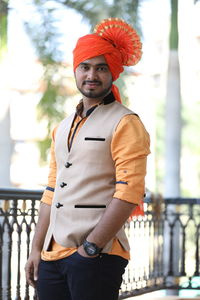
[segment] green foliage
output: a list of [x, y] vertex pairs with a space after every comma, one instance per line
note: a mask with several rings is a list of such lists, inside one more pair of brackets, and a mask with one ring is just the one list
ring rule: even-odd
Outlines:
[[178, 49], [178, 0], [171, 0], [171, 22], [170, 39], [170, 49]]
[[37, 142], [37, 144], [40, 150], [40, 161], [41, 165], [44, 164], [46, 163], [44, 162], [46, 162], [50, 147], [51, 143], [51, 139], [50, 137], [46, 137], [44, 140], [40, 141]]
[[86, 0], [82, 0], [78, 1], [71, 0], [61, 1], [63, 0], [57, 2], [63, 3], [62, 4], [62, 5], [72, 9], [81, 14], [85, 20], [87, 20], [91, 26], [93, 28], [96, 24], [98, 22], [104, 18], [107, 18], [109, 14], [108, 10], [109, 6], [106, 0], [99, 1], [95, 1], [95, 0], [90, 2]]
[[55, 15], [56, 7], [52, 8], [47, 5], [49, 1], [45, 1], [33, 0], [34, 5], [33, 18], [32, 20], [26, 20], [24, 23], [27, 32], [32, 42], [36, 52], [41, 62], [44, 66], [48, 68], [48, 65], [53, 64], [55, 65], [56, 62], [60, 62], [60, 58], [62, 57], [62, 53], [59, 49], [59, 43], [60, 34], [57, 24], [57, 18]]
[[[38, 111], [38, 120], [45, 120], [47, 124], [47, 131], [46, 138], [38, 143], [40, 149], [41, 157], [41, 162], [45, 162], [47, 157], [49, 146], [50, 148], [50, 140], [51, 133], [53, 129], [65, 116], [65, 112], [64, 108], [65, 102], [69, 94], [68, 89], [64, 86], [63, 79], [68, 80], [71, 78], [67, 78], [62, 70], [66, 68], [66, 67], [58, 63], [51, 64], [47, 65], [46, 64], [43, 81], [45, 85], [45, 90], [42, 97], [39, 102], [37, 107]], [[55, 79], [55, 74], [57, 75]]]
[[[170, 49], [178, 49], [178, 35], [179, 37], [178, 28], [178, 0], [171, 0], [171, 20], [170, 37]], [[194, 0], [194, 3], [196, 3], [200, 0]]]
[[75, 1], [73, 0], [68, 0], [64, 1], [60, 0], [59, 2], [81, 14], [83, 17], [85, 19], [91, 24], [92, 28], [100, 21], [105, 18], [114, 17], [123, 18], [127, 22], [133, 25], [138, 28], [138, 14], [139, 0], [131, 1], [133, 0], [114, 0], [110, 1], [102, 0], [103, 1], [96, 0], [89, 2], [86, 0]]
[[139, 18], [139, 7], [140, 1], [138, 0], [133, 1], [127, 0], [113, 0], [113, 4], [110, 6], [109, 11], [109, 16], [112, 17], [117, 17], [122, 18], [127, 22], [133, 25], [140, 34], [141, 36], [141, 30], [139, 24], [140, 19]]
[[37, 143], [40, 149], [41, 158], [41, 162], [46, 162], [48, 152], [50, 145], [50, 137], [52, 129], [64, 118], [65, 114], [64, 109], [64, 105], [69, 93], [66, 87], [63, 88], [63, 83], [65, 75], [63, 71], [66, 68], [60, 60], [62, 54], [58, 47], [60, 34], [56, 24], [57, 19], [54, 15], [56, 8], [50, 8], [46, 7], [45, 2], [42, 6], [42, 1], [34, 1], [34, 16], [33, 21], [25, 21], [24, 24], [27, 32], [32, 42], [38, 57], [43, 66], [44, 71], [42, 80], [44, 88], [43, 94], [37, 107], [38, 111], [38, 120], [45, 120], [47, 124], [46, 136], [44, 140]]
[[118, 88], [119, 88], [121, 97], [123, 99], [121, 99], [123, 104], [127, 106], [129, 105], [129, 99], [126, 93], [126, 77], [128, 76], [128, 72], [124, 71], [122, 75], [121, 73], [121, 76], [117, 79], [115, 83]]
[[47, 125], [48, 132], [48, 136], [52, 129], [52, 125], [53, 126], [61, 120], [64, 116], [64, 112], [63, 108], [65, 100], [65, 97], [61, 96], [59, 92], [59, 86], [51, 82], [51, 78], [46, 78], [46, 85], [47, 83], [46, 89], [38, 105], [38, 116], [39, 120], [44, 118], [48, 120], [48, 127]]
[[0, 61], [2, 60], [7, 51], [7, 27], [8, 9], [8, 1], [4, 1], [6, 0], [0, 2]]
[[186, 147], [196, 155], [199, 156], [200, 150], [200, 144], [197, 139], [197, 138], [199, 134], [200, 122], [199, 118], [200, 112], [200, 102], [195, 102], [191, 107], [191, 104], [185, 104], [185, 106], [183, 110], [183, 143], [188, 146]]
[[[199, 195], [200, 177], [200, 144], [198, 141], [199, 131], [200, 125], [200, 121], [199, 117], [200, 113], [200, 101], [196, 101], [198, 102], [193, 102], [185, 103], [182, 113], [183, 117], [182, 132], [182, 142], [184, 146], [184, 151], [185, 159], [190, 161], [191, 167], [195, 166], [197, 179], [197, 190], [191, 190], [191, 189], [190, 185], [186, 185], [183, 189], [183, 195], [186, 197], [194, 197], [194, 195]], [[190, 173], [190, 170], [186, 170], [185, 169], [186, 174], [189, 171]], [[196, 179], [195, 177], [194, 180]]]
[[155, 168], [156, 184], [156, 188], [155, 192], [158, 193], [163, 193], [163, 181], [165, 172], [164, 163], [164, 151], [165, 151], [164, 147], [165, 145], [163, 141], [164, 141], [164, 135], [165, 131], [164, 124], [165, 117], [164, 104], [164, 99], [162, 99], [158, 98], [157, 100], [156, 98], [156, 137], [155, 150], [154, 148], [155, 154]]
[[57, 21], [54, 17], [54, 10], [50, 9], [48, 10], [45, 6], [41, 6], [39, 0], [35, 5], [35, 13], [37, 17], [37, 25], [35, 22], [25, 22], [25, 27], [31, 39], [44, 70], [42, 81], [44, 88], [43, 94], [37, 106], [38, 112], [38, 120], [45, 120], [47, 124], [46, 136], [44, 140], [38, 142], [39, 150], [40, 148], [41, 163], [46, 161], [48, 152], [50, 145], [50, 138], [52, 129], [64, 118], [65, 114], [64, 109], [64, 105], [69, 93], [67, 87], [63, 87], [64, 78], [66, 78], [65, 72], [63, 71], [66, 67], [59, 59], [61, 56], [61, 52], [58, 48], [59, 42], [59, 33], [55, 23]]
[[8, 2], [10, 1], [6, 0], [1, 0], [0, 3], [0, 15], [7, 15], [8, 13]]
[[[92, 1], [84, 0], [33, 0], [35, 11], [34, 17], [26, 22], [26, 28], [35, 47], [38, 56], [44, 67], [44, 76], [43, 80], [45, 84], [46, 88], [38, 106], [38, 118], [47, 120], [47, 136], [45, 140], [38, 143], [40, 147], [41, 157], [44, 161], [46, 159], [47, 151], [50, 145], [50, 132], [55, 125], [64, 117], [64, 104], [68, 96], [68, 92], [62, 93], [63, 84], [61, 78], [61, 74], [58, 81], [54, 78], [59, 74], [62, 67], [62, 54], [59, 49], [59, 42], [60, 34], [57, 22], [56, 13], [57, 9], [71, 9], [80, 14], [83, 18], [91, 27], [91, 31], [98, 22], [107, 17], [117, 17], [122, 18], [127, 22], [133, 25], [141, 35], [139, 15], [140, 4], [140, 0], [96, 0]], [[163, 191], [164, 165], [164, 118], [164, 105], [162, 99], [157, 100], [157, 107], [156, 116], [157, 120], [156, 133], [156, 144], [155, 155], [157, 191]], [[184, 116], [185, 124], [183, 139], [183, 144], [190, 148], [192, 153], [198, 154], [200, 150], [196, 141], [198, 134], [198, 130], [197, 121], [188, 110], [188, 114]], [[171, 18], [170, 49], [178, 49], [178, 28], [177, 24], [178, 0], [171, 0], [172, 13]], [[128, 100], [126, 96], [126, 85], [125, 83], [127, 74], [125, 73], [116, 82], [122, 95], [123, 103], [127, 105]], [[71, 25], [76, 27], [76, 24]], [[198, 163], [200, 167], [199, 159]]]

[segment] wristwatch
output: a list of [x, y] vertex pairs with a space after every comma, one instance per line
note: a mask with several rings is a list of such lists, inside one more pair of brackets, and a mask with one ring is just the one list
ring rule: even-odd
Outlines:
[[85, 239], [83, 242], [83, 247], [87, 255], [92, 256], [99, 254], [102, 250], [102, 248], [100, 248], [94, 243], [90, 242]]

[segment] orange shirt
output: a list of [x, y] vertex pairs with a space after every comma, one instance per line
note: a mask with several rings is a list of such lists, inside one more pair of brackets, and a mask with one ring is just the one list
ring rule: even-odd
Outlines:
[[[113, 136], [111, 144], [111, 150], [113, 161], [115, 162], [116, 174], [116, 189], [113, 197], [136, 204], [139, 204], [143, 197], [144, 193], [144, 179], [146, 172], [146, 164], [147, 156], [150, 152], [149, 147], [150, 143], [148, 134], [138, 116], [134, 115], [126, 115], [121, 119]], [[50, 166], [47, 189], [44, 192], [41, 201], [49, 205], [51, 205], [53, 197], [56, 180], [56, 164], [54, 146], [56, 128], [55, 128], [52, 135]], [[68, 256], [74, 253], [78, 249], [74, 248], [65, 248], [52, 240], [51, 251], [42, 251], [41, 255], [43, 260], [57, 260]], [[81, 117], [82, 107], [82, 102], [77, 107], [77, 113], [70, 132], [68, 143], [72, 143], [78, 132], [87, 120], [87, 116], [96, 108], [94, 107], [87, 112], [85, 119]], [[129, 260], [129, 253], [122, 248], [117, 239], [113, 243], [112, 251], [109, 254], [119, 255]], [[127, 182], [129, 184], [123, 184], [123, 182]]]

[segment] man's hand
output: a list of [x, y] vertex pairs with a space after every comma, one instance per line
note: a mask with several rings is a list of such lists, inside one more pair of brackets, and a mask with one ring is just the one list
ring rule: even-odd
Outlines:
[[122, 227], [126, 221], [129, 217], [136, 205], [119, 199], [117, 198], [113, 198], [109, 205], [102, 216], [99, 222], [89, 235], [87, 236], [87, 240], [96, 244], [98, 247], [103, 248], [117, 233]]
[[32, 250], [30, 254], [29, 258], [25, 266], [26, 279], [29, 285], [33, 286], [35, 289], [35, 282], [37, 281], [38, 271], [38, 267], [40, 260], [41, 256], [41, 252], [48, 227], [49, 223], [50, 214], [51, 206], [41, 202], [40, 207], [39, 216], [34, 235], [32, 245]]
[[35, 252], [37, 251], [31, 253], [27, 262], [25, 266], [25, 269], [26, 279], [29, 285], [31, 285], [34, 289], [35, 287], [35, 285], [38, 278], [38, 267], [40, 260], [41, 256], [41, 252], [40, 251]]

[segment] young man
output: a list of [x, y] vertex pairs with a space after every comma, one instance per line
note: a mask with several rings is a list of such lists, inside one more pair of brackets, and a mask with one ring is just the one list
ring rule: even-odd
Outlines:
[[30, 255], [25, 268], [28, 283], [37, 289], [39, 300], [117, 300], [123, 274], [129, 258], [129, 245], [123, 228], [124, 224], [131, 214], [136, 212], [140, 205], [144, 195], [144, 179], [146, 171], [146, 159], [149, 152], [149, 136], [138, 116], [120, 103], [120, 96], [118, 90], [113, 84], [123, 70], [123, 65], [133, 65], [141, 58], [141, 44], [137, 35], [133, 28], [122, 20], [110, 18], [97, 25], [95, 33], [80, 38], [74, 50], [74, 70], [77, 87], [82, 95], [82, 99], [78, 105], [74, 114], [63, 120], [53, 133], [49, 180], [48, 185], [41, 200], [41, 206], [38, 221]]

